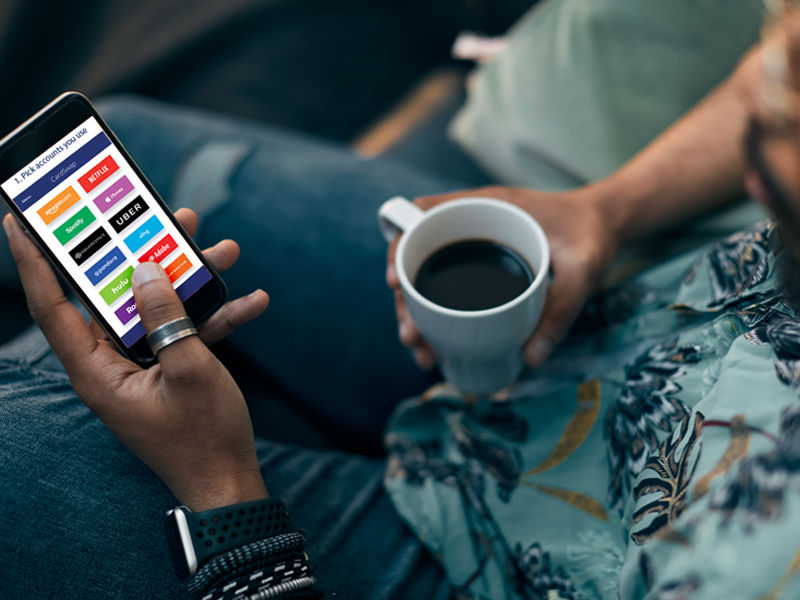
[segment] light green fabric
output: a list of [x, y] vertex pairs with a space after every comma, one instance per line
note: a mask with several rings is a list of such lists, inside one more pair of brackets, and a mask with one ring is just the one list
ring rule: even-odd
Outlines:
[[800, 323], [777, 289], [780, 256], [775, 254], [775, 227], [766, 223], [658, 267], [590, 302], [569, 340], [543, 369], [506, 397], [477, 401], [443, 385], [398, 407], [385, 436], [390, 455], [385, 484], [397, 510], [443, 564], [459, 598], [492, 598], [693, 600], [800, 597], [800, 431]]
[[452, 125], [452, 135], [479, 164], [505, 184], [551, 190], [571, 188], [609, 175], [660, 133], [731, 73], [741, 56], [757, 41], [763, 10], [762, 0], [546, 0], [530, 11], [511, 31], [509, 48], [500, 57], [480, 68], [470, 85], [468, 102]]

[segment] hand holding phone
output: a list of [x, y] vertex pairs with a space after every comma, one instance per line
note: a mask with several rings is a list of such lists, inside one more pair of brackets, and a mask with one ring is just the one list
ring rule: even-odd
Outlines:
[[[159, 352], [159, 363], [147, 371], [119, 354], [112, 343], [98, 339], [79, 312], [67, 301], [48, 262], [9, 214], [3, 222], [33, 316], [67, 371], [78, 396], [128, 448], [154, 470], [181, 502], [196, 511], [264, 497], [266, 493], [255, 455], [252, 427], [246, 405], [237, 384], [206, 346], [262, 313], [268, 302], [266, 293], [259, 291], [225, 305], [200, 329], [199, 337], [187, 337]], [[145, 329], [149, 331], [168, 321], [185, 316], [184, 309], [165, 271], [154, 265], [156, 277], [142, 278], [134, 271], [132, 288]], [[214, 268], [223, 271], [232, 266], [238, 256], [238, 245], [227, 240], [204, 253]], [[176, 215], [186, 230], [193, 233], [197, 221], [193, 213], [185, 208]]]
[[95, 322], [128, 358], [140, 365], [152, 364], [155, 360], [145, 338], [145, 331], [132, 291], [132, 274], [137, 264], [155, 262], [163, 267], [193, 322], [199, 327], [225, 304], [228, 288], [202, 254], [88, 100], [80, 94], [68, 93], [59, 97], [0, 142], [0, 195], [33, 241], [91, 313]]

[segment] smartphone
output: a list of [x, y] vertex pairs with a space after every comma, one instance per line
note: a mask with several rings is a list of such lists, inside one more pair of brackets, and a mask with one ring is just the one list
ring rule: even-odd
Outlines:
[[158, 262], [165, 269], [188, 314], [198, 327], [227, 301], [227, 287], [174, 217], [170, 210], [86, 97], [71, 91], [62, 95], [0, 141], [0, 194], [31, 238], [125, 356], [142, 366], [154, 364], [156, 360], [145, 338], [146, 332], [137, 311], [131, 288], [131, 276], [135, 266], [146, 261]]

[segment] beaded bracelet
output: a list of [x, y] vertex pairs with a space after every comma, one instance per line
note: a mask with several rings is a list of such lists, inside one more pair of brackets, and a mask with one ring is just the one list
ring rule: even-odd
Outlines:
[[232, 550], [212, 560], [202, 567], [189, 581], [187, 587], [190, 594], [197, 597], [206, 593], [215, 583], [226, 575], [243, 567], [252, 566], [253, 562], [280, 554], [285, 554], [289, 552], [301, 552], [305, 547], [305, 538], [303, 530], [299, 532], [283, 534], [255, 542]]
[[[279, 564], [301, 559], [305, 560], [306, 555], [302, 552], [287, 552], [256, 560], [250, 563], [241, 566], [212, 579], [204, 587], [205, 590], [211, 590], [225, 586], [230, 582], [262, 569], [268, 569], [274, 567]], [[207, 600], [207, 596], [203, 595], [203, 600]]]
[[295, 593], [302, 590], [307, 590], [316, 584], [316, 578], [308, 576], [287, 581], [279, 584], [263, 586], [248, 586], [241, 588], [235, 593], [213, 598], [213, 600], [262, 600]]
[[[274, 597], [279, 594], [287, 593], [308, 587], [313, 584], [305, 585], [315, 570], [315, 564], [305, 560], [300, 560], [277, 565], [271, 569], [263, 569], [231, 582], [222, 588], [215, 588], [202, 600], [241, 600], [261, 594], [268, 594], [264, 597]], [[296, 583], [303, 581], [303, 585]]]
[[248, 572], [235, 579], [231, 579], [226, 583], [211, 589], [201, 600], [221, 599], [234, 596], [236, 592], [246, 586], [250, 589], [254, 587], [272, 585], [309, 575], [315, 570], [315, 565], [305, 559], [301, 558]]
[[313, 577], [306, 577], [263, 590], [251, 595], [247, 600], [268, 600], [286, 594], [310, 588], [316, 584], [316, 579]]

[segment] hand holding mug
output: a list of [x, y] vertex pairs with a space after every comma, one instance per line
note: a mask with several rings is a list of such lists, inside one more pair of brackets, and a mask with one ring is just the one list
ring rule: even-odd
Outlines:
[[[596, 288], [610, 266], [617, 250], [618, 237], [592, 188], [560, 193], [551, 193], [500, 187], [486, 187], [478, 190], [418, 198], [413, 203], [425, 211], [447, 202], [470, 196], [488, 197], [502, 200], [520, 208], [535, 218], [547, 236], [551, 251], [551, 280], [544, 309], [536, 329], [525, 345], [524, 354], [526, 362], [533, 367], [540, 366], [569, 330], [589, 296]], [[395, 257], [399, 237], [391, 243], [388, 254], [387, 283], [394, 290], [400, 341], [411, 349], [419, 366], [428, 369], [434, 366], [438, 358], [410, 315], [395, 266]]]
[[533, 218], [513, 205], [492, 198], [462, 198], [425, 212], [401, 197], [386, 202], [379, 211], [379, 223], [387, 240], [393, 240], [396, 229], [404, 231], [396, 251], [395, 268], [409, 313], [439, 356], [445, 378], [465, 392], [481, 394], [491, 393], [513, 382], [523, 366], [521, 347], [537, 323], [544, 304], [549, 268], [549, 247], [543, 231]]

